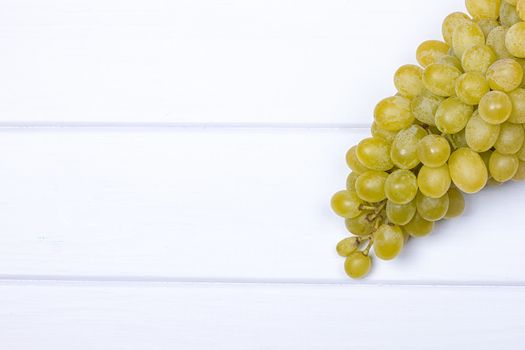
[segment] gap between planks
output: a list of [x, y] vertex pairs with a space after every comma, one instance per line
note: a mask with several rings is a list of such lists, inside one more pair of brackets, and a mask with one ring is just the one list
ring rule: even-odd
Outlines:
[[417, 287], [472, 288], [514, 288], [525, 289], [525, 282], [511, 282], [467, 281], [463, 282], [443, 281], [428, 281], [416, 282], [399, 280], [395, 281], [387, 281], [375, 280], [369, 282], [365, 280], [344, 282], [333, 280], [304, 280], [254, 279], [229, 279], [219, 278], [215, 279], [191, 278], [175, 278], [159, 276], [155, 277], [139, 276], [92, 276], [54, 275], [12, 275], [2, 274], [0, 278], [0, 286], [16, 284], [31, 285], [90, 285], [101, 284], [116, 285], [169, 286], [198, 285], [223, 286], [298, 286], [320, 287], [327, 286], [351, 288], [356, 287]]

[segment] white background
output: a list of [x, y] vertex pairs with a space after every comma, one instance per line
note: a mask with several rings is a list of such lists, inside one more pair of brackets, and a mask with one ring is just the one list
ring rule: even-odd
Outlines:
[[375, 102], [394, 93], [392, 74], [399, 65], [415, 62], [414, 50], [422, 40], [440, 38], [441, 21], [448, 13], [465, 9], [461, 0], [432, 1], [242, 0], [127, 0], [0, 0], [0, 341], [4, 349], [315, 349], [522, 349], [525, 341], [525, 290], [523, 210], [524, 184], [513, 183], [469, 197], [463, 218], [439, 224], [431, 237], [412, 241], [397, 261], [377, 263], [368, 279], [356, 282], [347, 280], [333, 246], [346, 234], [343, 223], [329, 211], [328, 202], [332, 193], [343, 187], [348, 170], [344, 163], [345, 150], [367, 135]]

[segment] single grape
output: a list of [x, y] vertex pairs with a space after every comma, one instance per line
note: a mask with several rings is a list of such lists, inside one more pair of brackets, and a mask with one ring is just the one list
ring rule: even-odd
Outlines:
[[406, 225], [413, 217], [416, 212], [416, 208], [415, 201], [412, 201], [406, 204], [397, 204], [391, 201], [387, 201], [386, 208], [386, 214], [389, 221], [397, 225]]
[[393, 96], [384, 99], [377, 104], [374, 111], [374, 115], [375, 121], [382, 129], [390, 131], [398, 131], [408, 127], [413, 123], [414, 119], [410, 105], [410, 101], [408, 98], [401, 96]]
[[464, 103], [458, 97], [451, 97], [441, 102], [435, 114], [435, 123], [439, 131], [448, 134], [453, 134], [458, 132], [465, 128], [466, 125], [473, 113], [474, 107]]
[[402, 227], [404, 231], [405, 231], [413, 237], [422, 237], [426, 236], [431, 233], [434, 227], [434, 222], [429, 221], [422, 218], [416, 211], [416, 213], [410, 222]]
[[358, 279], [363, 277], [368, 274], [371, 268], [372, 263], [370, 257], [362, 252], [355, 252], [346, 258], [344, 266], [346, 274], [350, 277], [354, 279]]
[[416, 198], [416, 205], [417, 211], [422, 218], [429, 221], [436, 221], [440, 220], [445, 217], [448, 210], [449, 204], [449, 198], [447, 193], [441, 197], [437, 198], [431, 198], [424, 195], [420, 191]]
[[426, 67], [436, 62], [440, 57], [447, 55], [450, 48], [448, 44], [437, 40], [428, 40], [419, 45], [416, 52], [416, 58], [418, 62], [421, 66]]
[[467, 124], [465, 131], [465, 136], [468, 147], [472, 149], [477, 152], [484, 152], [488, 150], [493, 147], [497, 140], [499, 136], [500, 130], [500, 125], [489, 124], [478, 115], [480, 114], [476, 111], [471, 118]]
[[423, 89], [422, 76], [423, 71], [420, 67], [410, 64], [401, 66], [395, 73], [394, 78], [394, 83], [396, 88], [401, 95], [405, 97], [410, 98], [414, 97], [420, 94]]
[[390, 131], [380, 128], [378, 124], [374, 121], [372, 124], [371, 129], [371, 133], [373, 137], [378, 137], [382, 138], [386, 141], [391, 144], [397, 134], [397, 131]]
[[386, 171], [392, 168], [393, 164], [390, 158], [390, 153], [391, 145], [387, 141], [382, 138], [374, 137], [363, 139], [357, 146], [356, 151], [357, 159], [365, 166], [371, 170], [382, 171]]
[[505, 43], [505, 39], [507, 35], [508, 27], [500, 26], [495, 28], [491, 31], [487, 37], [487, 44], [495, 53], [497, 58], [508, 58], [512, 56], [507, 49]]
[[513, 91], [508, 94], [512, 103], [512, 111], [510, 116], [508, 120], [509, 122], [517, 124], [521, 124], [525, 123], [525, 89], [520, 88]]
[[501, 3], [499, 20], [502, 25], [509, 27], [515, 24], [516, 23], [520, 22], [520, 18], [517, 11], [516, 6], [510, 5], [504, 1]]
[[336, 248], [336, 252], [342, 257], [347, 257], [356, 251], [359, 247], [360, 243], [358, 238], [356, 237], [349, 237], [342, 240], [337, 244]]
[[488, 171], [480, 155], [472, 150], [467, 148], [460, 148], [451, 154], [448, 164], [451, 178], [455, 185], [462, 191], [466, 193], [475, 193], [480, 191], [485, 185], [488, 179]]
[[369, 213], [364, 212], [355, 218], [345, 219], [345, 225], [348, 231], [355, 235], [360, 236], [365, 236], [370, 234], [374, 231], [375, 227], [374, 226], [374, 222], [370, 221], [368, 217]]
[[340, 191], [334, 194], [331, 200], [331, 206], [334, 212], [338, 215], [345, 218], [354, 218], [358, 216], [361, 212], [359, 208], [361, 204], [363, 204], [362, 200], [358, 196], [355, 192], [349, 191], [343, 190], [345, 191]]
[[495, 62], [497, 58], [496, 54], [490, 46], [484, 44], [480, 44], [482, 45], [477, 45], [465, 50], [461, 60], [465, 72], [474, 72], [479, 73], [485, 75], [489, 67]]
[[352, 146], [346, 153], [346, 163], [350, 169], [352, 169], [353, 172], [357, 174], [361, 174], [365, 172], [366, 171], [370, 170], [359, 161], [356, 154], [357, 146]]
[[458, 78], [456, 82], [455, 89], [456, 94], [461, 102], [468, 105], [477, 105], [485, 94], [487, 94], [490, 90], [489, 84], [485, 78], [481, 73], [475, 72], [469, 72], [462, 75]]
[[399, 132], [392, 145], [390, 156], [395, 166], [401, 169], [411, 169], [415, 167], [419, 164], [419, 159], [417, 155], [417, 145], [420, 139], [427, 135], [427, 132], [421, 127], [417, 125], [412, 125], [412, 126]]
[[385, 193], [385, 182], [389, 175], [385, 172], [375, 171], [367, 171], [359, 176], [356, 181], [355, 185], [357, 194], [362, 200], [372, 203], [376, 203], [381, 201], [386, 198]]
[[497, 151], [503, 154], [514, 154], [518, 152], [523, 145], [525, 138], [525, 131], [521, 124], [514, 124], [507, 122], [501, 125], [499, 136], [494, 146]]
[[510, 98], [506, 93], [499, 91], [491, 91], [483, 96], [479, 104], [478, 108], [479, 114], [482, 119], [488, 123], [493, 124], [501, 124], [507, 120], [510, 116], [512, 112], [512, 102]]
[[500, 11], [500, 0], [466, 0], [465, 3], [468, 11], [472, 17], [477, 19], [481, 18], [498, 19]]
[[499, 21], [494, 19], [479, 19], [475, 21], [480, 27], [484, 34], [486, 38], [492, 30], [500, 25]]
[[470, 17], [464, 13], [460, 12], [455, 12], [448, 15], [444, 20], [442, 26], [442, 34], [445, 42], [452, 46], [452, 36], [454, 31], [458, 25], [471, 22]]
[[417, 149], [417, 153], [420, 160], [425, 166], [435, 168], [443, 166], [447, 161], [450, 155], [451, 151], [450, 144], [444, 137], [436, 135], [427, 135], [419, 141]]
[[520, 22], [513, 25], [507, 32], [505, 38], [505, 46], [509, 53], [516, 57], [521, 58], [525, 58], [525, 22]]
[[421, 122], [430, 125], [436, 125], [435, 119], [435, 115], [438, 108], [444, 99], [445, 98], [434, 95], [430, 92], [428, 90], [424, 90], [422, 94], [417, 96], [412, 99], [411, 106], [412, 111], [416, 119]]
[[447, 192], [450, 187], [451, 183], [451, 178], [449, 172], [449, 168], [447, 164], [441, 166], [436, 168], [432, 168], [425, 166], [421, 167], [417, 177], [418, 185], [420, 191], [425, 195], [432, 198], [439, 198], [443, 196]]
[[428, 66], [424, 71], [422, 80], [425, 88], [434, 94], [438, 96], [447, 97], [453, 95], [455, 92], [455, 83], [457, 78], [461, 75], [461, 71], [456, 68], [445, 64], [435, 63]]
[[384, 224], [382, 224], [373, 235], [374, 239], [374, 249], [375, 255], [379, 258], [383, 260], [391, 260], [395, 258], [401, 251], [404, 245], [404, 236], [402, 231], [400, 227]]
[[467, 22], [461, 24], [457, 26], [453, 33], [452, 42], [452, 46], [453, 50], [457, 57], [461, 59], [465, 51], [470, 48], [474, 46], [485, 44], [485, 36], [482, 30], [478, 24], [473, 22]]
[[386, 180], [385, 185], [385, 193], [387, 198], [391, 201], [398, 204], [404, 204], [408, 203], [414, 199], [416, 195], [418, 190], [417, 181], [416, 177], [411, 171], [407, 170], [400, 169], [395, 171], [390, 174]]
[[520, 64], [513, 59], [508, 58], [506, 59], [501, 59], [493, 63], [487, 70], [486, 77], [491, 89], [505, 92], [509, 92], [521, 86], [523, 79], [523, 70]]
[[347, 177], [346, 185], [347, 189], [347, 191], [351, 191], [355, 192], [356, 191], [355, 186], [356, 181], [359, 176], [360, 175], [354, 172], [351, 172]]
[[449, 54], [441, 57], [435, 62], [437, 63], [447, 65], [448, 65], [457, 69], [461, 72], [463, 72], [463, 68], [460, 60], [455, 56], [453, 56]]
[[519, 158], [515, 155], [508, 155], [502, 154], [495, 150], [490, 157], [489, 166], [489, 170], [492, 177], [497, 181], [501, 183], [511, 180], [514, 177], [518, 170], [519, 164]]
[[464, 197], [461, 192], [457, 188], [451, 187], [448, 192], [449, 204], [447, 212], [444, 219], [449, 219], [454, 218], [460, 216], [464, 212], [465, 206], [465, 201]]

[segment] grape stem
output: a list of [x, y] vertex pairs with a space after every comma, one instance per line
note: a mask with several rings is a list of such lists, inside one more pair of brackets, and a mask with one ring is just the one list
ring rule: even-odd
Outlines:
[[373, 244], [373, 237], [370, 237], [370, 239], [367, 246], [363, 252], [364, 255], [369, 255], [370, 249], [372, 248]]

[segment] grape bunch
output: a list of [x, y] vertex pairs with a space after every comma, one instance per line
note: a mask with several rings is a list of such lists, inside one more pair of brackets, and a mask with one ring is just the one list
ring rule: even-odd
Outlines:
[[384, 260], [394, 259], [401, 251], [410, 237], [422, 237], [431, 233], [436, 222], [460, 216], [465, 208], [464, 193], [471, 194], [479, 192], [488, 184], [525, 180], [525, 0], [465, 0], [468, 13], [456, 12], [447, 16], [442, 23], [443, 40], [427, 40], [417, 47], [416, 58], [419, 65], [409, 64], [402, 66], [395, 72], [394, 81], [397, 93], [380, 101], [375, 108], [370, 137], [361, 141], [347, 152], [346, 161], [351, 171], [347, 179], [346, 188], [332, 196], [331, 205], [334, 212], [345, 219], [346, 228], [353, 235], [338, 242], [336, 249], [339, 255], [346, 258], [344, 266], [346, 273], [353, 278], [361, 278], [369, 273], [372, 263], [370, 252], [372, 248], [377, 258]]

